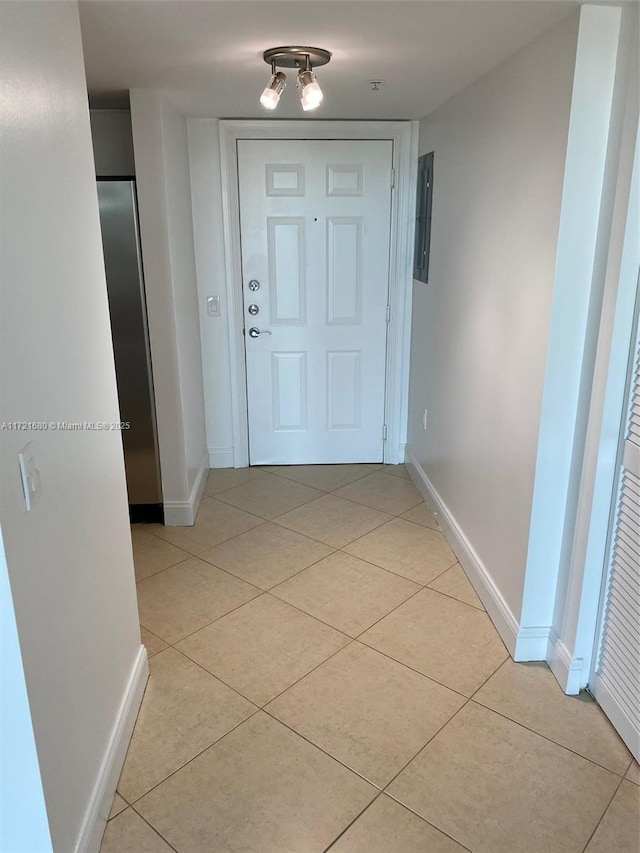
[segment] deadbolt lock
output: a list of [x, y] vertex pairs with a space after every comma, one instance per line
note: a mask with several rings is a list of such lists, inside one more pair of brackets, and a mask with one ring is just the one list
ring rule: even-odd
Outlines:
[[254, 292], [259, 290], [260, 288], [260, 282], [254, 279], [249, 281], [248, 287], [250, 291]]
[[257, 315], [259, 313], [259, 309], [258, 305], [254, 304], [252, 304], [248, 306], [248, 313], [253, 316]]

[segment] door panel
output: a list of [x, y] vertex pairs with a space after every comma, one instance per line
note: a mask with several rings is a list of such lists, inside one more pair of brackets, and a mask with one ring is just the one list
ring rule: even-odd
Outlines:
[[363, 217], [330, 217], [327, 221], [327, 324], [361, 325], [362, 320], [362, 247]]
[[306, 302], [305, 223], [303, 217], [267, 217], [268, 259], [268, 272], [270, 303], [270, 324], [306, 324]]
[[[238, 151], [250, 464], [316, 464], [382, 461], [385, 386], [392, 149], [391, 141], [291, 140], [239, 140]], [[259, 289], [249, 289], [250, 280], [259, 282]], [[249, 336], [251, 327], [260, 331], [259, 337]]]
[[328, 430], [345, 429], [361, 429], [361, 351], [355, 351], [351, 352], [327, 352], [327, 374], [328, 394], [327, 398], [328, 420]]

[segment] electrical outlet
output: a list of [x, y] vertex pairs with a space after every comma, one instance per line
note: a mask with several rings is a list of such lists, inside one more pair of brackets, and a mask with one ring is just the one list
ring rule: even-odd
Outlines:
[[427, 428], [427, 419], [428, 411], [426, 408], [423, 410], [422, 419], [423, 429], [426, 430]]

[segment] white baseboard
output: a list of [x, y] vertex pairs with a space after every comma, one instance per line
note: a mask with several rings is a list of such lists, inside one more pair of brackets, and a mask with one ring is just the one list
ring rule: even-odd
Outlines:
[[129, 744], [137, 717], [149, 674], [146, 648], [141, 645], [129, 678], [116, 718], [112, 731], [89, 802], [75, 849], [75, 853], [98, 853]]
[[164, 522], [165, 526], [192, 526], [195, 522], [198, 510], [209, 471], [209, 452], [207, 451], [204, 455], [188, 501], [180, 502], [165, 501], [164, 506]]
[[415, 457], [408, 444], [405, 452], [406, 466], [418, 490], [436, 518], [447, 541], [454, 552], [478, 595], [511, 655], [515, 653], [519, 630], [518, 623], [485, 566]]
[[518, 662], [537, 661], [545, 661], [547, 658], [547, 653], [550, 635], [552, 630], [550, 626], [520, 626], [518, 632], [515, 650], [513, 654], [514, 660]]
[[164, 502], [164, 522], [165, 526], [192, 526], [194, 522], [194, 514], [192, 505], [188, 502]]
[[234, 467], [234, 452], [233, 447], [224, 447], [220, 448], [208, 448], [209, 462], [209, 468], [227, 468]]
[[553, 630], [551, 630], [547, 646], [546, 659], [554, 675], [565, 693], [575, 695], [586, 687], [588, 679], [585, 671], [583, 658], [573, 658], [568, 649]]
[[200, 468], [192, 489], [190, 497], [190, 504], [193, 508], [193, 518], [192, 525], [195, 521], [209, 473], [209, 452], [205, 452], [201, 461]]

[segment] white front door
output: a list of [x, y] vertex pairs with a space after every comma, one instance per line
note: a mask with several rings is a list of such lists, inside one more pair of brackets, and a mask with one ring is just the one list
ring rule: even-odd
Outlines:
[[392, 141], [298, 140], [238, 140], [238, 155], [250, 464], [310, 464], [380, 462], [383, 458], [383, 447], [391, 195]]

